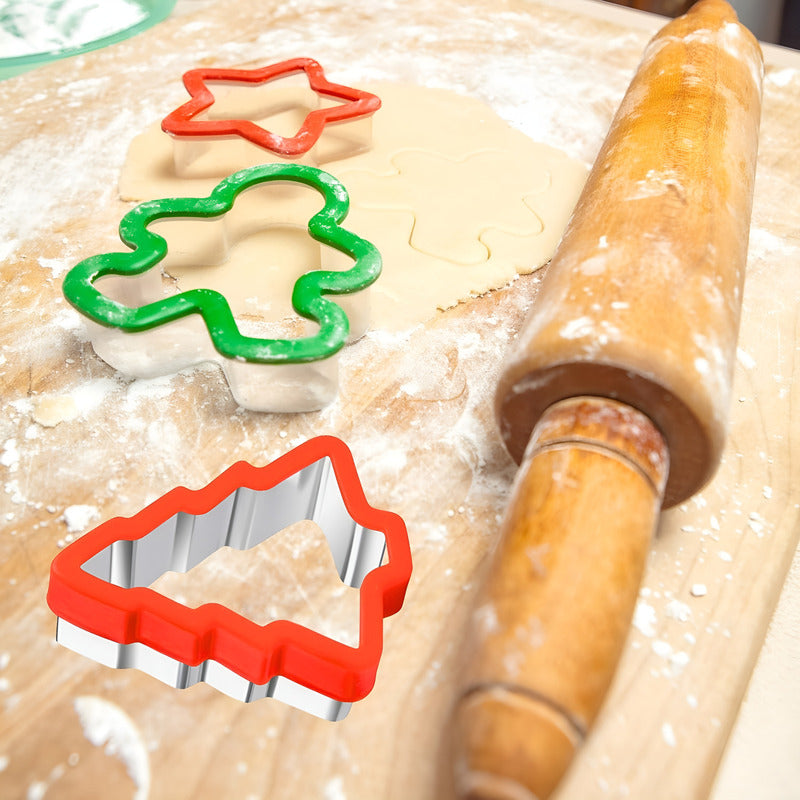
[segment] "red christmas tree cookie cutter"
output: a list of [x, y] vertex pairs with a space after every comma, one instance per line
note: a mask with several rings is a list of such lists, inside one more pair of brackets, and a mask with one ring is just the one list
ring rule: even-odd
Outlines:
[[[167, 115], [162, 122], [162, 129], [177, 140], [211, 140], [228, 137], [239, 137], [284, 158], [297, 158], [309, 152], [318, 141], [327, 127], [335, 124], [369, 119], [380, 107], [381, 101], [377, 96], [368, 92], [328, 81], [320, 64], [311, 58], [297, 58], [256, 69], [200, 68], [187, 71], [182, 78], [191, 99]], [[216, 101], [208, 83], [261, 85], [299, 73], [305, 73], [310, 87], [320, 102], [328, 98], [338, 102], [334, 105], [316, 108], [308, 112], [295, 136], [284, 136], [263, 127], [251, 119], [235, 118], [197, 118], [213, 107]], [[366, 133], [352, 131], [352, 137], [348, 148], [342, 149], [342, 143], [326, 158], [317, 154], [316, 164], [353, 154], [367, 148], [371, 142], [371, 126]], [[176, 153], [175, 161], [176, 171], [181, 173], [192, 158], [182, 158]]]
[[[336, 437], [322, 436], [307, 441], [263, 468], [238, 461], [200, 491], [177, 487], [131, 517], [109, 519], [68, 546], [52, 562], [47, 602], [58, 618], [57, 640], [67, 647], [111, 667], [136, 667], [180, 689], [203, 680], [229, 695], [247, 702], [269, 695], [330, 721], [344, 718], [352, 703], [366, 696], [374, 684], [383, 644], [383, 619], [401, 609], [412, 568], [408, 536], [401, 516], [373, 507], [366, 501], [349, 448]], [[341, 581], [360, 589], [359, 642], [354, 648], [291, 621], [278, 619], [261, 626], [215, 602], [191, 609], [147, 587], [166, 570], [186, 571], [223, 546], [247, 550], [299, 519], [314, 519], [326, 535]]]

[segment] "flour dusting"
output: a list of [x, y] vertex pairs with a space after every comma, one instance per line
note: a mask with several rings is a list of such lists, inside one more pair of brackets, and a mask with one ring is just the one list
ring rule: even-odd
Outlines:
[[105, 745], [105, 753], [121, 760], [137, 789], [132, 800], [147, 800], [150, 789], [150, 766], [146, 747], [137, 727], [131, 719], [119, 706], [97, 696], [86, 695], [77, 697], [74, 702], [74, 707], [83, 728], [84, 734], [91, 743], [98, 747]]
[[60, 277], [70, 269], [73, 265], [71, 259], [63, 257], [55, 258], [49, 258], [42, 256], [38, 256], [38, 262], [41, 267], [49, 271], [53, 277]]
[[[393, 335], [371, 332], [341, 356], [341, 397], [320, 413], [276, 417], [237, 411], [217, 370], [200, 367], [161, 379], [127, 381], [94, 357], [77, 314], [60, 297], [60, 282], [67, 269], [102, 246], [119, 247], [115, 226], [124, 210], [117, 201], [116, 182], [132, 137], [183, 99], [179, 75], [200, 63], [250, 66], [303, 53], [319, 58], [334, 81], [356, 85], [369, 80], [405, 81], [456, 90], [481, 99], [530, 137], [562, 148], [588, 163], [593, 159], [637, 61], [647, 34], [602, 27], [590, 54], [554, 11], [538, 4], [514, 4], [492, 11], [491, 25], [468, 3], [434, 5], [424, 11], [411, 59], [408, 40], [366, 5], [362, 15], [377, 17], [366, 49], [361, 28], [341, 24], [334, 3], [296, 0], [277, 7], [269, 25], [243, 20], [236, 37], [221, 43], [217, 24], [195, 21], [174, 31], [175, 47], [148, 57], [144, 47], [119, 84], [127, 102], [113, 103], [108, 80], [88, 77], [93, 60], [76, 60], [79, 72], [54, 74], [46, 91], [33, 91], [7, 105], [8, 146], [0, 153], [0, 188], [5, 200], [0, 222], [0, 256], [8, 262], [9, 289], [1, 300], [5, 318], [19, 320], [0, 343], [0, 374], [9, 390], [0, 410], [0, 461], [10, 536], [34, 536], [54, 553], [65, 528], [74, 539], [101, 515], [131, 514], [179, 483], [198, 489], [238, 458], [264, 464], [315, 434], [334, 433], [350, 444], [369, 500], [404, 516], [411, 539], [415, 574], [403, 611], [387, 625], [387, 662], [397, 651], [404, 625], [425, 635], [435, 620], [448, 620], [472, 580], [463, 563], [477, 561], [499, 526], [516, 468], [504, 452], [495, 428], [491, 401], [503, 356], [520, 325], [533, 281], [512, 290], [517, 299], [493, 306], [490, 297], [472, 314], [457, 308], [420, 328]], [[724, 566], [730, 551], [738, 589], [750, 590], [743, 567], [751, 550], [778, 529], [772, 508], [786, 509], [790, 471], [777, 460], [774, 416], [766, 415], [751, 460], [775, 465], [768, 474], [730, 478], [732, 457], [720, 485], [733, 496], [746, 494], [745, 478], [753, 481], [761, 506], [745, 509], [735, 540], [731, 516], [716, 526], [704, 517], [719, 504], [713, 489], [665, 517], [665, 535], [656, 538], [647, 578], [654, 590], [639, 595], [631, 641], [662, 681], [645, 681], [661, 708], [677, 696], [685, 709], [707, 704], [695, 680], [704, 660], [688, 661], [714, 613], [721, 580], [710, 569]], [[780, 217], [789, 231], [797, 229], [792, 203], [782, 203], [784, 173], [769, 159], [780, 137], [775, 115], [765, 114], [763, 130], [767, 144], [759, 158], [759, 191], [751, 239], [744, 327], [764, 324], [764, 335], [776, 337], [779, 355], [792, 352], [794, 326], [779, 325], [778, 312], [794, 293], [794, 283], [769, 296], [774, 318], [756, 315], [764, 273], [797, 261], [798, 243], [773, 223]], [[151, 783], [150, 766], [140, 732], [119, 707], [96, 696], [74, 700], [87, 739], [124, 763], [136, 786], [136, 800], [146, 800]], [[791, 398], [791, 357], [766, 359], [751, 335], [739, 356], [739, 378], [757, 377], [767, 387], [772, 373], [782, 375], [781, 397]], [[397, 682], [408, 705], [396, 730], [406, 736], [418, 708], [434, 723], [417, 729], [426, 741], [439, 735], [434, 697], [422, 683], [409, 693]], [[38, 397], [68, 398], [64, 423], [45, 428], [34, 416]], [[610, 714], [607, 731], [623, 735], [629, 729], [641, 680]], [[420, 635], [407, 653], [407, 675], [426, 674], [432, 662], [428, 639]], [[675, 717], [654, 736], [660, 746], [687, 745], [692, 734], [682, 718]], [[767, 76], [767, 93], [775, 104], [797, 83], [798, 70], [772, 71]], [[398, 770], [411, 796], [420, 796], [426, 769], [407, 769], [401, 747]], [[345, 781], [328, 773], [316, 789], [327, 800], [346, 800]], [[742, 384], [749, 401], [735, 410], [734, 429], [750, 419], [745, 413], [759, 401], [747, 382]], [[452, 677], [453, 660], [445, 652], [438, 674], [444, 683]], [[696, 541], [719, 531], [723, 539], [701, 551]], [[680, 513], [687, 515], [686, 536], [669, 529]], [[10, 592], [29, 591], [30, 580], [10, 579]], [[447, 30], [458, 45], [444, 50], [440, 30]], [[49, 113], [55, 100], [65, 112], [55, 123]], [[280, 725], [264, 726], [265, 738], [279, 737]], [[484, 53], [485, 69], [475, 71], [475, 52]], [[681, 548], [682, 573], [668, 548]], [[378, 681], [396, 680], [387, 663]], [[725, 640], [726, 654], [734, 650], [740, 635]], [[7, 539], [12, 560], [18, 558], [14, 540]], [[400, 14], [402, 3], [386, 3]]]
[[346, 796], [343, 789], [343, 781], [340, 776], [336, 776], [327, 782], [324, 789], [324, 800], [347, 800]]
[[40, 781], [35, 781], [29, 785], [26, 793], [25, 800], [43, 800], [47, 791], [48, 787], [47, 783]]
[[665, 613], [667, 617], [682, 622], [687, 622], [691, 616], [691, 608], [686, 604], [676, 599], [672, 599], [665, 607]]
[[633, 625], [639, 632], [648, 637], [653, 637], [656, 633], [657, 615], [654, 607], [640, 599], [637, 602], [634, 613]]
[[785, 69], [771, 70], [767, 71], [765, 81], [779, 87], [783, 87], [787, 86], [800, 75], [800, 70], [793, 68], [783, 68]]
[[63, 517], [69, 533], [83, 532], [89, 527], [93, 520], [99, 516], [99, 512], [96, 506], [78, 504], [67, 507], [64, 511]]
[[666, 721], [662, 726], [661, 731], [664, 742], [670, 747], [674, 748], [677, 744], [677, 740], [672, 725]]
[[9, 472], [14, 472], [18, 469], [20, 458], [20, 453], [16, 438], [10, 438], [3, 444], [2, 453], [0, 453], [0, 464], [8, 469]]

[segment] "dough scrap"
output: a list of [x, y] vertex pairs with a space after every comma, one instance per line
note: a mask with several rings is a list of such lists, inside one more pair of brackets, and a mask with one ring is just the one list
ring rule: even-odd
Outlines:
[[[552, 255], [585, 180], [586, 166], [554, 148], [535, 142], [511, 127], [482, 102], [449, 91], [406, 85], [382, 84], [363, 87], [381, 97], [382, 107], [372, 119], [372, 145], [369, 150], [323, 166], [341, 180], [349, 191], [352, 206], [344, 226], [376, 244], [384, 259], [383, 275], [371, 289], [372, 328], [394, 331], [409, 328], [462, 301], [505, 285], [517, 275], [531, 272], [546, 263]], [[182, 291], [203, 286], [223, 290], [237, 315], [270, 314], [273, 306], [285, 314], [289, 297], [272, 298], [280, 282], [282, 296], [287, 284], [275, 274], [297, 275], [319, 265], [309, 263], [307, 248], [281, 249], [280, 259], [257, 257], [258, 250], [243, 239], [224, 266], [211, 269], [195, 234], [180, 233], [181, 221], [170, 220], [161, 231], [172, 249], [189, 249], [190, 256], [164, 265]], [[157, 123], [133, 140], [120, 180], [121, 199], [138, 201], [162, 197], [207, 195], [224, 175], [178, 179], [173, 166], [173, 141]], [[303, 197], [273, 198], [265, 188], [258, 199], [248, 199], [243, 228], [263, 229], [254, 221], [268, 219], [284, 225], [302, 225], [316, 205], [313, 189]], [[191, 265], [191, 246], [197, 251], [197, 263], [207, 266], [195, 272]], [[212, 142], [203, 158], [213, 158]], [[270, 153], [268, 161], [280, 160]]]
[[62, 422], [70, 421], [78, 416], [79, 410], [74, 398], [69, 395], [52, 395], [39, 397], [35, 402], [32, 414], [34, 421], [44, 427], [54, 427]]

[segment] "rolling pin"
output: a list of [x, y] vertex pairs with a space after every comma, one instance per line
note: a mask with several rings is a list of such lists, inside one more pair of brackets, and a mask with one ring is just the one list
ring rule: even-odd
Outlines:
[[759, 45], [724, 0], [700, 0], [687, 14], [670, 22], [652, 39], [614, 119], [530, 313], [503, 368], [496, 394], [496, 412], [504, 443], [520, 465], [500, 537], [469, 624], [461, 687], [451, 720], [451, 768], [458, 798], [473, 800], [542, 800], [550, 795], [597, 716], [623, 648], [660, 509], [682, 502], [700, 489], [716, 471], [724, 443], [741, 306], [758, 141], [763, 63]]

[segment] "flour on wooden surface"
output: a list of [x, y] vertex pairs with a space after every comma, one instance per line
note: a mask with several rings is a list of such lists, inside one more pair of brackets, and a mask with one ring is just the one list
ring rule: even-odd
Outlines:
[[667, 617], [682, 622], [687, 622], [691, 617], [691, 609], [687, 604], [675, 599], [673, 599], [666, 604], [665, 611]]
[[6, 467], [10, 473], [16, 472], [19, 466], [20, 454], [16, 438], [10, 438], [3, 444], [2, 453], [0, 453], [0, 465]]
[[48, 788], [48, 784], [43, 781], [35, 781], [29, 785], [26, 793], [25, 800], [43, 800]]
[[339, 776], [335, 776], [327, 782], [324, 788], [324, 800], [347, 800], [347, 798], [343, 788], [343, 779]]
[[655, 636], [657, 629], [656, 625], [657, 621], [657, 617], [655, 609], [652, 605], [639, 599], [636, 605], [632, 625], [641, 633], [645, 636], [650, 637]]
[[[26, 503], [40, 542], [48, 535], [53, 546], [64, 531], [63, 508], [76, 501], [94, 504], [106, 515], [135, 512], [149, 493], [156, 496], [181, 481], [201, 486], [215, 466], [242, 456], [265, 462], [319, 432], [340, 434], [352, 446], [367, 492], [407, 518], [418, 577], [433, 575], [441, 592], [462, 590], [463, 576], [451, 569], [462, 541], [476, 542], [493, 532], [468, 525], [503, 513], [513, 470], [491, 432], [490, 399], [502, 355], [519, 321], [474, 317], [395, 336], [371, 332], [343, 362], [343, 398], [321, 413], [269, 421], [230, 407], [214, 370], [200, 368], [168, 378], [128, 383], [101, 365], [81, 342], [79, 317], [58, 298], [63, 272], [86, 254], [83, 232], [60, 233], [58, 225], [114, 203], [116, 178], [131, 136], [181, 98], [175, 87], [153, 79], [157, 72], [176, 76], [203, 60], [229, 64], [263, 61], [265, 51], [275, 60], [308, 51], [308, 26], [326, 19], [314, 16], [315, 2], [282, 5], [276, 24], [248, 41], [231, 41], [221, 48], [215, 26], [197, 21], [184, 29], [196, 41], [188, 61], [184, 44], [136, 65], [130, 75], [139, 87], [113, 115], [87, 102], [87, 91], [103, 88], [65, 75], [54, 76], [54, 95], [82, 120], [82, 129], [45, 129], [53, 97], [32, 91], [18, 108], [38, 113], [42, 123], [31, 132], [36, 146], [15, 147], [13, 156], [1, 156], [0, 187], [6, 191], [0, 241], [13, 275], [32, 271], [46, 282], [37, 309], [11, 291], [2, 301], [3, 311], [27, 320], [0, 344], [0, 371], [6, 380], [21, 362], [32, 367], [33, 383], [18, 379], [0, 412], [0, 445], [13, 438], [19, 457], [7, 455], [5, 502]], [[357, 32], [332, 35], [314, 43], [314, 52], [335, 80], [357, 84], [364, 79], [404, 80], [462, 90], [485, 100], [525, 133], [591, 162], [636, 62], [634, 56], [615, 59], [616, 48], [634, 54], [643, 35], [599, 38], [591, 55], [572, 46], [569, 33], [541, 19], [508, 17], [500, 13], [510, 42], [533, 24], [542, 27], [551, 46], [528, 50], [524, 57], [489, 33], [487, 68], [474, 70], [474, 49], [487, 32], [458, 18], [448, 29], [463, 36], [464, 54], [445, 58], [434, 43], [421, 41], [422, 57], [410, 59], [391, 30], [378, 36], [369, 53], [355, 44]], [[641, 645], [636, 657], [660, 658], [636, 634], [669, 642], [674, 657], [698, 640], [707, 621], [708, 599], [692, 598], [689, 614], [651, 592], [638, 602], [633, 645]], [[42, 364], [52, 369], [46, 391], [81, 399], [79, 387], [90, 385], [83, 414], [49, 429], [34, 421], [32, 397], [42, 390]], [[747, 280], [796, 255], [796, 243], [754, 226]], [[392, 625], [452, 612], [452, 595], [420, 596], [430, 577], [412, 584], [407, 604]], [[436, 476], [451, 468], [464, 469], [469, 481], [467, 497], [443, 497], [440, 518], [422, 515], [422, 492], [438, 493]], [[364, 409], [358, 389], [376, 373], [358, 373], [361, 364], [383, 358], [398, 362], [383, 399]], [[190, 432], [172, 459], [153, 439], [149, 422], [160, 415], [187, 421]], [[384, 417], [392, 413], [388, 400], [401, 387], [412, 404], [412, 430], [393, 437]], [[698, 691], [695, 674], [686, 669], [679, 699], [705, 715], [714, 698]], [[702, 571], [719, 562], [714, 549], [697, 576], [687, 554], [682, 597], [700, 579], [715, 591], [716, 578]], [[714, 529], [699, 517], [707, 499], [701, 496], [686, 504], [692, 539]], [[780, 185], [776, 169], [762, 171], [761, 226], [767, 226], [768, 199]], [[777, 473], [758, 477], [758, 487], [781, 502], [787, 488]], [[767, 531], [763, 517], [748, 519], [749, 507], [739, 511], [748, 541]], [[766, 85], [779, 88], [797, 79], [797, 70], [768, 73]], [[59, 459], [50, 484], [44, 482], [54, 453], [70, 452], [72, 459]], [[449, 365], [428, 357], [444, 348], [459, 354]], [[107, 222], [107, 241], [116, 245], [116, 206]], [[690, 737], [674, 718], [665, 739]], [[459, 339], [480, 330], [480, 349]], [[768, 139], [775, 122], [765, 116], [764, 136]], [[791, 384], [788, 370], [781, 389], [787, 399]], [[670, 654], [657, 671], [663, 685]], [[8, 580], [20, 593], [27, 578]], [[41, 428], [38, 437], [26, 438], [32, 423]], [[722, 480], [725, 487], [745, 491], [741, 483]], [[453, 392], [432, 393], [438, 381]], [[32, 171], [44, 177], [36, 185], [28, 180]], [[279, 737], [275, 725], [265, 730], [266, 737]], [[387, 639], [386, 657], [393, 657], [392, 639]], [[737, 550], [737, 578], [744, 576]], [[99, 126], [111, 132], [107, 138], [96, 133]], [[55, 350], [59, 357], [45, 359], [42, 354]], [[233, 430], [237, 437], [216, 438]], [[748, 404], [756, 401], [747, 386]], [[26, 480], [35, 468], [38, 480]], [[395, 468], [405, 458], [402, 474]]]
[[64, 520], [69, 533], [84, 532], [99, 515], [98, 509], [94, 506], [90, 505], [77, 504], [67, 507], [64, 511]]
[[150, 766], [146, 747], [138, 729], [132, 719], [117, 705], [100, 697], [89, 695], [83, 695], [75, 698], [73, 705], [82, 725], [85, 737], [96, 747], [105, 746], [105, 753], [122, 761], [137, 789], [132, 800], [147, 800], [150, 789]]
[[38, 262], [41, 267], [50, 271], [53, 277], [59, 277], [65, 274], [73, 265], [72, 260], [66, 257], [53, 258], [49, 258], [42, 256], [38, 256]]
[[677, 745], [677, 741], [674, 730], [671, 724], [665, 721], [662, 726], [661, 731], [663, 740], [668, 746], [673, 748]]
[[787, 86], [794, 80], [800, 78], [800, 70], [792, 68], [785, 68], [781, 69], [768, 69], [765, 76], [765, 82], [770, 83], [778, 87], [783, 87]]

